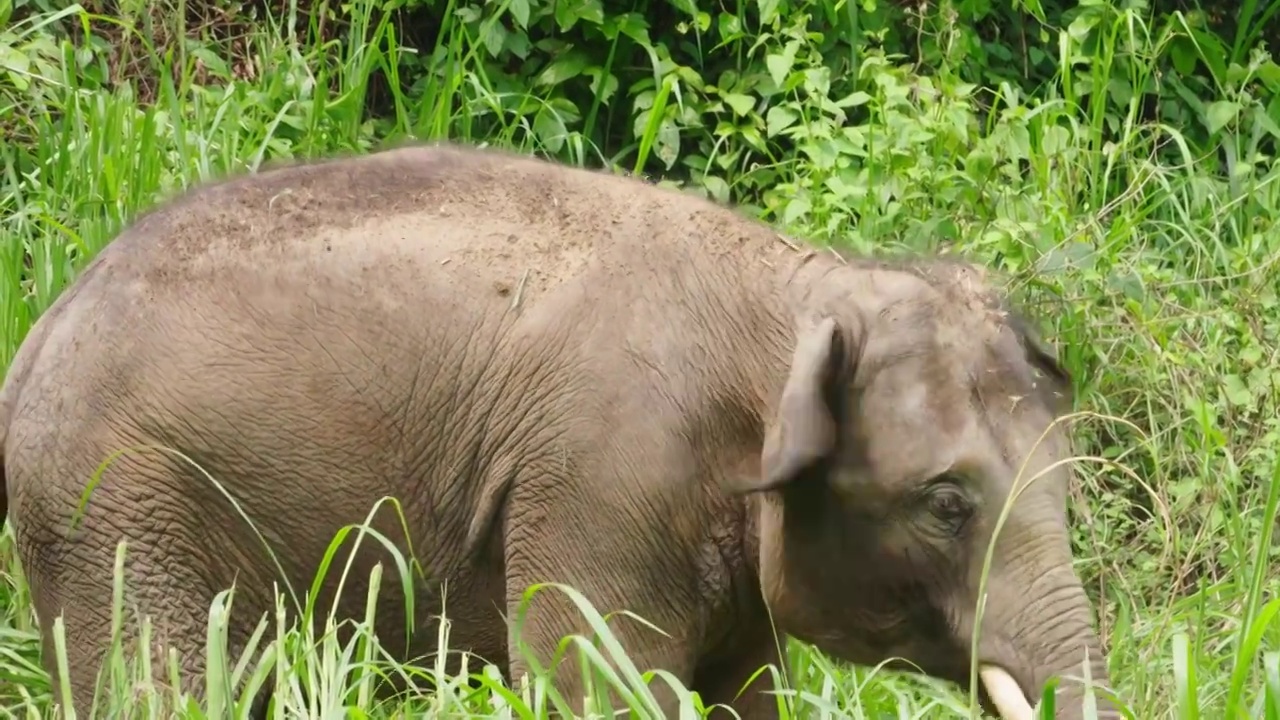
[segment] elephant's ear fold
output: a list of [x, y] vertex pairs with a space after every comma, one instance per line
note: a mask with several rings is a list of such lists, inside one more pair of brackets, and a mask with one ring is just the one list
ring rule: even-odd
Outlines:
[[845, 339], [838, 324], [830, 317], [822, 319], [816, 326], [799, 332], [788, 378], [784, 387], [776, 415], [767, 427], [762, 450], [759, 476], [741, 482], [739, 491], [752, 492], [776, 489], [796, 479], [808, 470], [831, 457], [837, 449], [839, 420], [837, 379], [844, 375], [840, 366], [851, 358], [844, 351]]

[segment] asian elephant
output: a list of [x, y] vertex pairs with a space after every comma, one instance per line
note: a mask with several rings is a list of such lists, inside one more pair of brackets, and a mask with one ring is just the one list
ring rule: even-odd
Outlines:
[[[528, 586], [545, 580], [573, 585], [605, 613], [626, 608], [667, 633], [621, 618], [615, 629], [639, 669], [665, 668], [703, 696], [751, 718], [777, 715], [768, 672], [738, 696], [750, 674], [779, 659], [774, 627], [854, 664], [874, 664], [896, 656], [968, 688], [970, 639], [986, 545], [1016, 478], [1042, 475], [1018, 496], [995, 546], [979, 655], [985, 708], [1026, 718], [1045, 680], [1061, 673], [1060, 717], [1080, 718], [1080, 664], [1087, 651], [1094, 682], [1109, 682], [1089, 602], [1072, 567], [1066, 511], [1069, 435], [1053, 420], [1071, 405], [1070, 379], [974, 264], [940, 258], [865, 259], [808, 246], [718, 203], [635, 179], [502, 152], [440, 143], [290, 165], [205, 184], [146, 212], [105, 247], [29, 331], [0, 391], [0, 438], [8, 513], [44, 636], [46, 665], [56, 673], [49, 631], [56, 615], [65, 617], [71, 694], [84, 713], [110, 633], [113, 560], [119, 540], [128, 539], [127, 606], [151, 615], [157, 640], [176, 648], [188, 690], [201, 695], [207, 613], [215, 592], [236, 585], [231, 641], [240, 648], [262, 613], [273, 613], [277, 574], [304, 591], [338, 528], [362, 522], [381, 497], [398, 498], [407, 524], [385, 507], [371, 525], [419, 561], [414, 632], [406, 632], [404, 595], [395, 582], [384, 582], [378, 613], [379, 640], [408, 660], [433, 651], [444, 591], [454, 647], [482, 655], [517, 678], [529, 668], [508, 623]], [[590, 630], [564, 595], [550, 589], [536, 594], [521, 637], [544, 664], [562, 636]], [[361, 617], [371, 568], [391, 556], [372, 539], [362, 545], [338, 603], [346, 617]], [[69, 525], [91, 476], [114, 453], [143, 446], [176, 452], [122, 452], [107, 466], [74, 530]], [[579, 698], [580, 673], [565, 667], [555, 681], [567, 698]], [[317, 607], [327, 608], [341, 572], [334, 570]]]

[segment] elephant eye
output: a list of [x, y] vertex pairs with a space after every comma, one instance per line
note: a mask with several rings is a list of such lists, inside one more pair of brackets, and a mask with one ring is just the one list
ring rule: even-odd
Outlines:
[[958, 533], [972, 514], [972, 506], [966, 494], [954, 479], [948, 476], [942, 476], [930, 483], [930, 488], [925, 498], [928, 512], [941, 523], [952, 533]]

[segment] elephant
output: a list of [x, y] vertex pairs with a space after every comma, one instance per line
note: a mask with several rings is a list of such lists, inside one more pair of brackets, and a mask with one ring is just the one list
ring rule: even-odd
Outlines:
[[[518, 634], [511, 619], [535, 582], [572, 586], [604, 614], [627, 610], [663, 631], [621, 616], [612, 627], [637, 668], [666, 670], [703, 698], [748, 718], [777, 717], [777, 698], [764, 666], [783, 667], [781, 633], [852, 664], [900, 667], [971, 687], [971, 639], [988, 544], [994, 534], [977, 658], [983, 708], [1007, 718], [1028, 718], [1045, 680], [1059, 675], [1059, 717], [1081, 718], [1081, 661], [1100, 686], [1110, 681], [1090, 602], [1073, 567], [1067, 513], [1071, 439], [1061, 420], [1074, 403], [1073, 380], [982, 264], [943, 253], [865, 256], [794, 238], [726, 203], [613, 173], [502, 150], [442, 141], [304, 161], [212, 180], [157, 203], [118, 233], [38, 319], [17, 351], [0, 393], [0, 431], [7, 512], [44, 640], [44, 662], [57, 683], [51, 623], [63, 617], [73, 704], [87, 709], [109, 636], [116, 545], [126, 539], [126, 638], [136, 636], [135, 611], [151, 618], [155, 648], [175, 650], [184, 690], [201, 698], [208, 607], [219, 590], [236, 586], [228, 642], [242, 649], [259, 617], [275, 613], [275, 586], [307, 587], [339, 528], [363, 523], [380, 498], [395, 497], [403, 514], [379, 511], [368, 524], [418, 565], [409, 628], [406, 593], [391, 581], [377, 595], [379, 643], [408, 661], [435, 650], [442, 606], [447, 603], [451, 646], [497, 664], [512, 681], [551, 659], [561, 638], [591, 630], [567, 596], [550, 589], [535, 593]], [[340, 598], [331, 571], [316, 601], [342, 618], [361, 618], [374, 564], [394, 562], [388, 546], [366, 541], [355, 555]], [[553, 685], [580, 709], [581, 673], [560, 667]], [[653, 684], [669, 715], [677, 696]], [[80, 515], [85, 486], [109, 457]], [[1101, 692], [1102, 717], [1120, 717]]]

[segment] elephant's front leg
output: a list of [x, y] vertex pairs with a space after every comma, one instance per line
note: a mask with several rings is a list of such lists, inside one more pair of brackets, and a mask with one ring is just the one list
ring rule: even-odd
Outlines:
[[720, 706], [709, 713], [709, 718], [734, 718], [734, 713], [743, 720], [773, 720], [783, 715], [779, 707], [787, 702], [787, 698], [779, 696], [775, 691], [782, 686], [774, 679], [785, 670], [780, 649], [785, 649], [786, 637], [774, 638], [771, 633], [762, 632], [752, 634], [749, 642], [744, 642], [736, 654], [729, 659], [698, 668], [694, 683], [705, 707]]
[[[669, 526], [654, 516], [662, 510], [646, 503], [634, 503], [616, 493], [608, 498], [575, 495], [562, 488], [514, 487], [509, 503], [504, 533], [511, 682], [517, 686], [522, 675], [532, 676], [531, 658], [545, 671], [556, 661], [553, 682], [572, 712], [582, 714], [585, 696], [582, 655], [573, 642], [556, 655], [564, 637], [576, 634], [595, 644], [631, 694], [641, 691], [616, 670], [620, 660], [607, 644], [601, 644], [582, 609], [559, 587], [541, 587], [526, 600], [526, 591], [534, 584], [552, 582], [566, 585], [580, 592], [595, 608], [638, 673], [661, 668], [687, 686], [691, 683], [697, 656], [698, 597], [688, 554], [682, 551]], [[648, 682], [649, 690], [660, 705], [661, 717], [678, 717], [678, 699], [666, 680], [656, 676]], [[597, 697], [607, 681], [595, 673], [591, 695]], [[626, 707], [621, 695], [614, 691], [607, 697], [614, 708]], [[628, 611], [661, 628], [661, 632], [618, 611]]]

